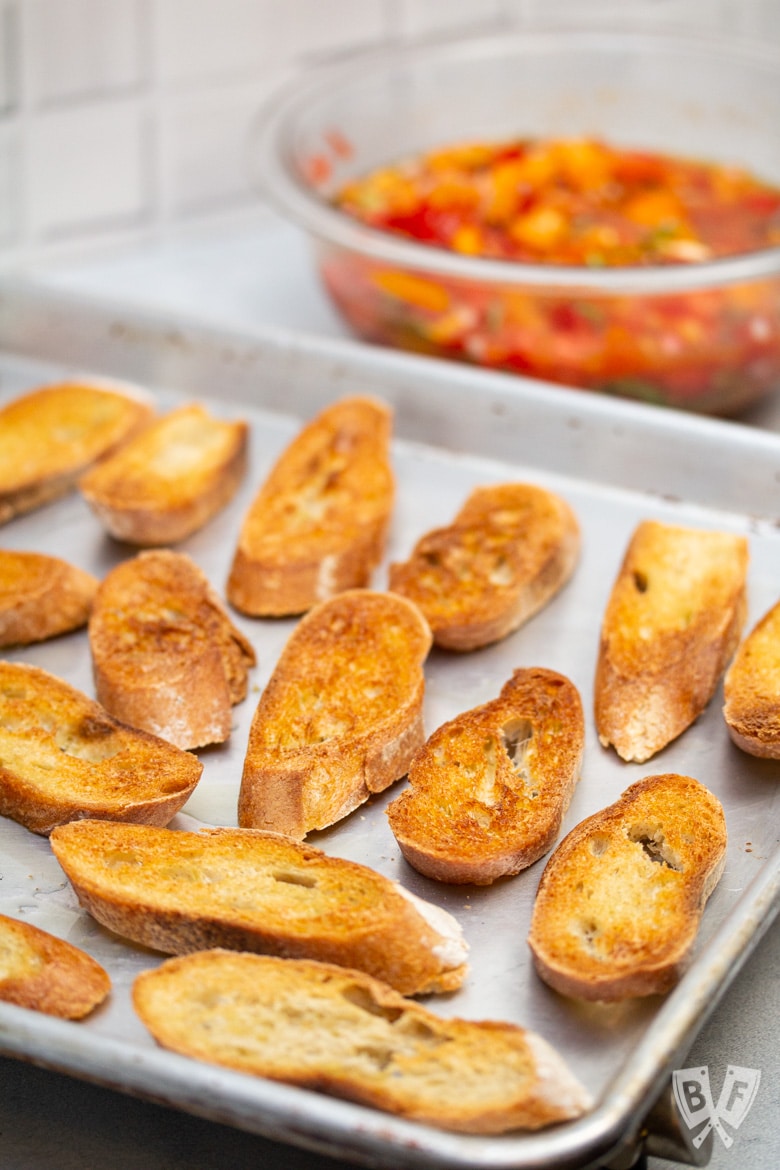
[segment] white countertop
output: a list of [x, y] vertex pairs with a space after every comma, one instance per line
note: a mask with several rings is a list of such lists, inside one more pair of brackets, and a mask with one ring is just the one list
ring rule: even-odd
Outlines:
[[[265, 215], [209, 231], [183, 232], [168, 239], [58, 263], [31, 274], [48, 286], [103, 298], [148, 311], [158, 310], [234, 329], [265, 324], [331, 336], [347, 335], [317, 283], [306, 242], [297, 231]], [[312, 1153], [274, 1145], [259, 1138], [8, 1060], [0, 1060], [0, 1166], [5, 1170], [92, 1170], [105, 1163], [117, 1170], [207, 1170], [256, 1165], [295, 1170], [323, 1170], [338, 1164]], [[716, 1095], [729, 1064], [762, 1071], [759, 1095], [729, 1149], [716, 1137], [709, 1165], [715, 1170], [775, 1170], [780, 1161], [780, 1130], [776, 1124], [780, 1089], [780, 927], [776, 924], [765, 936], [702, 1031], [690, 1055], [687, 1066], [708, 1065]], [[780, 404], [755, 410], [747, 422], [780, 430]], [[649, 1170], [669, 1170], [677, 1164], [653, 1158]]]
[[147, 311], [175, 312], [231, 328], [254, 328], [262, 323], [317, 334], [347, 337], [348, 333], [317, 282], [307, 241], [299, 231], [275, 218], [270, 212], [211, 228], [183, 229], [164, 239], [93, 253], [79, 261], [61, 261], [31, 273], [51, 287], [71, 290], [89, 296], [108, 297]]

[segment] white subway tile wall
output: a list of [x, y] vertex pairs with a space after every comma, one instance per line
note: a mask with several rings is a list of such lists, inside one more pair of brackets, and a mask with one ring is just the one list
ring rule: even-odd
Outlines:
[[34, 109], [95, 99], [108, 99], [115, 95], [139, 91], [148, 77], [147, 56], [144, 34], [143, 7], [134, 0], [40, 0], [29, 6], [26, 16], [27, 59], [24, 72], [29, 81], [29, 100]]
[[712, 32], [720, 29], [734, 31], [739, 21], [739, 10], [753, 6], [753, 0], [746, 0], [745, 4], [736, 3], [731, 0], [543, 0], [508, 0], [508, 6], [514, 14], [530, 19], [541, 12], [547, 22], [591, 21], [596, 24], [606, 25], [616, 22], [625, 24], [627, 16], [634, 25], [645, 26], [687, 27], [706, 32]]
[[18, 146], [18, 137], [14, 132], [0, 131], [0, 250], [12, 247], [19, 234], [20, 219], [18, 206], [21, 184], [16, 180], [21, 172], [17, 162]]
[[318, 57], [430, 34], [556, 22], [626, 23], [667, 25], [780, 43], [780, 0], [286, 0], [103, 0], [0, 0], [0, 267], [18, 267], [64, 249], [71, 256], [104, 241], [128, 240], [260, 206], [249, 172], [246, 141], [256, 111], [286, 76]]
[[34, 236], [48, 238], [109, 224], [136, 225], [151, 212], [148, 158], [149, 117], [147, 109], [131, 101], [116, 101], [104, 104], [67, 105], [32, 121], [26, 138], [29, 228]]
[[14, 59], [13, 48], [16, 40], [13, 25], [15, 17], [15, 12], [12, 6], [4, 0], [0, 4], [0, 117], [8, 114], [16, 101], [16, 63]]
[[[275, 55], [273, 36], [273, 0], [156, 0], [152, 5], [153, 37], [157, 80], [162, 88], [178, 90], [221, 82], [246, 81], [272, 66]], [[274, 6], [281, 11], [281, 4]]]
[[457, 26], [465, 31], [471, 28], [482, 28], [501, 20], [504, 15], [505, 7], [500, 0], [456, 0], [451, 4], [438, 0], [397, 0], [394, 13], [399, 35], [412, 37], [448, 31], [452, 28], [454, 12], [457, 12]]
[[217, 90], [211, 89], [177, 97], [166, 104], [160, 120], [162, 139], [161, 152], [165, 159], [164, 174], [169, 185], [166, 206], [175, 216], [192, 216], [217, 211], [226, 206], [252, 205], [258, 197], [249, 180], [249, 162], [246, 145], [251, 126], [259, 109], [272, 92], [275, 85], [271, 82]]

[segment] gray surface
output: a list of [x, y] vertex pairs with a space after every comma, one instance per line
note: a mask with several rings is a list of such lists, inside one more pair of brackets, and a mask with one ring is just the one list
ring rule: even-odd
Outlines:
[[[291, 311], [300, 325], [338, 334], [340, 327], [328, 325], [327, 310], [307, 272], [305, 254], [295, 246], [287, 254], [284, 236], [257, 234], [242, 245], [239, 233], [220, 245], [207, 239], [156, 255], [152, 249], [144, 255], [89, 266], [74, 274], [59, 273], [57, 283], [81, 288], [140, 304], [144, 289], [156, 308], [176, 309], [178, 290], [187, 290], [181, 297], [181, 310], [225, 323], [256, 324], [256, 313], [276, 324], [288, 324]], [[760, 1095], [731, 1152], [714, 1147], [712, 1165], [724, 1166], [743, 1152], [750, 1141], [748, 1164], [758, 1167], [776, 1165], [777, 1139], [774, 1127], [765, 1123], [777, 1101], [777, 1033], [766, 1025], [777, 1012], [777, 981], [772, 979], [777, 954], [776, 929], [761, 947], [696, 1045], [695, 1058], [710, 1065], [714, 1084], [718, 1087], [727, 1063], [763, 1068], [764, 1078]], [[158, 1111], [150, 1111], [148, 1135], [155, 1150], [150, 1151], [144, 1165], [211, 1165], [208, 1161], [169, 1162], [170, 1152], [156, 1142]], [[159, 1125], [178, 1127], [184, 1144], [195, 1134], [212, 1133], [205, 1123], [165, 1111]], [[35, 1146], [27, 1144], [25, 1150], [0, 1146], [4, 1164], [37, 1167]], [[265, 1157], [266, 1147], [256, 1139], [231, 1131], [228, 1137], [239, 1159], [257, 1151]], [[85, 1087], [55, 1077], [48, 1090], [67, 1102], [71, 1093], [92, 1093]], [[102, 1149], [101, 1158], [135, 1157], [136, 1145], [115, 1142]], [[25, 1078], [40, 1074], [11, 1065], [19, 1080], [7, 1083], [3, 1066], [4, 1086], [25, 1085], [24, 1093], [36, 1091]], [[215, 276], [220, 263], [225, 264], [219, 284], [220, 296], [215, 296]], [[123, 1110], [143, 1110], [147, 1107], [121, 1099]], [[9, 1126], [3, 1126], [3, 1143], [14, 1126], [9, 1115]], [[204, 1140], [220, 1142], [221, 1129]], [[89, 1117], [91, 1106], [85, 1101], [81, 1117]], [[155, 262], [159, 265], [158, 279], [151, 279]], [[268, 272], [274, 272], [273, 290], [269, 289]], [[302, 291], [299, 301], [291, 294], [298, 286]], [[289, 264], [278, 263], [282, 253], [288, 256]], [[44, 1144], [40, 1145], [40, 1158], [47, 1158]], [[257, 262], [274, 257], [273, 266]], [[63, 1111], [71, 1114], [72, 1106], [63, 1103]], [[27, 1160], [13, 1163], [16, 1153]], [[117, 1135], [105, 1134], [107, 1144]], [[266, 276], [254, 281], [257, 270]], [[280, 1149], [268, 1157], [282, 1157]], [[234, 1162], [232, 1153], [223, 1163]], [[77, 1132], [82, 1122], [74, 1118]]]

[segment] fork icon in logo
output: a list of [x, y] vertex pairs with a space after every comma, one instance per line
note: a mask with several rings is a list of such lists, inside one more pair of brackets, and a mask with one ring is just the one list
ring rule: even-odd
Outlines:
[[760, 1070], [729, 1065], [717, 1104], [713, 1104], [708, 1066], [674, 1070], [672, 1079], [674, 1096], [681, 1114], [689, 1130], [697, 1130], [692, 1139], [695, 1148], [699, 1148], [713, 1128], [728, 1149], [733, 1143], [733, 1138], [723, 1125], [724, 1120], [732, 1128], [737, 1129], [745, 1119], [757, 1095], [761, 1076]]

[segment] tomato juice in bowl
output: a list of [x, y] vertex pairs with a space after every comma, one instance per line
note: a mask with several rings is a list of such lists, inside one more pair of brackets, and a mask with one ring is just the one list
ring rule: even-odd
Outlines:
[[[599, 391], [707, 413], [733, 414], [780, 387], [780, 252], [777, 214], [780, 183], [780, 56], [759, 50], [633, 34], [558, 30], [406, 46], [389, 53], [364, 54], [313, 72], [277, 98], [261, 121], [255, 158], [263, 187], [277, 206], [311, 235], [323, 284], [353, 330], [364, 340]], [[680, 207], [679, 191], [693, 195], [695, 207]]]

